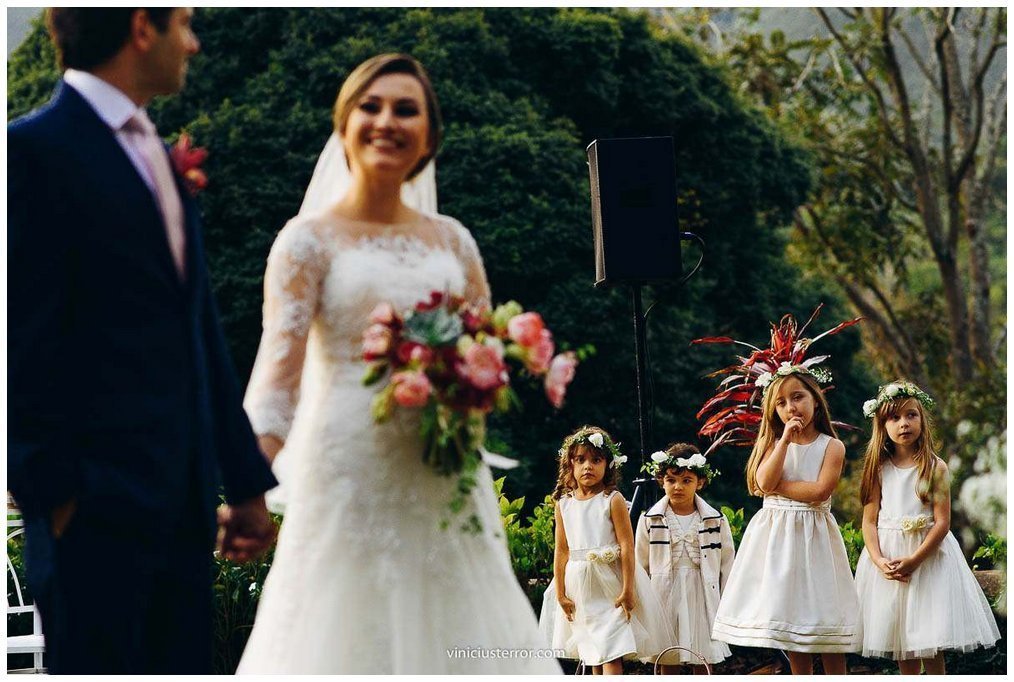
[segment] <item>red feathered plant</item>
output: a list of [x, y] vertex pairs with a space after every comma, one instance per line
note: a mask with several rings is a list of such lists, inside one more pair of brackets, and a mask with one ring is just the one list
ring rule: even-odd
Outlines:
[[[709, 378], [727, 375], [719, 384], [714, 395], [703, 404], [696, 416], [703, 423], [697, 434], [713, 440], [705, 455], [722, 445], [752, 447], [756, 440], [762, 415], [761, 410], [762, 386], [757, 384], [757, 380], [766, 373], [773, 374], [783, 365], [806, 367], [816, 373], [815, 367], [827, 359], [828, 355], [805, 357], [812, 344], [824, 337], [833, 335], [860, 322], [863, 318], [859, 317], [843, 322], [811, 339], [801, 336], [807, 328], [819, 315], [824, 306], [820, 303], [802, 328], [798, 328], [796, 320], [792, 314], [785, 314], [777, 325], [772, 324], [770, 348], [763, 349], [728, 337], [706, 337], [693, 340], [690, 345], [721, 343], [739, 344], [753, 350], [748, 357], [738, 356], [739, 363], [708, 374]], [[837, 427], [853, 428], [841, 422], [833, 422]], [[826, 386], [825, 392], [834, 386]]]

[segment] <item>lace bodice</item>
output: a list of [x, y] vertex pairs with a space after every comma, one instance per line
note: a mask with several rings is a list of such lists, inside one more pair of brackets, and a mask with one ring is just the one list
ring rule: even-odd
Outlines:
[[256, 432], [286, 439], [300, 398], [301, 385], [311, 367], [324, 382], [338, 373], [354, 383], [362, 371], [361, 346], [370, 313], [379, 302], [389, 302], [400, 312], [409, 309], [433, 290], [451, 292], [474, 302], [488, 302], [490, 294], [479, 252], [471, 235], [457, 220], [444, 216], [421, 216], [416, 222], [389, 225], [345, 219], [331, 212], [312, 216], [297, 215], [280, 232], [269, 254], [264, 286], [263, 334], [244, 404]]
[[696, 511], [687, 516], [679, 516], [668, 506], [666, 512], [666, 519], [669, 530], [671, 550], [671, 557], [674, 567], [686, 566], [691, 567], [699, 567], [701, 560], [700, 555], [699, 526], [701, 522], [700, 514]]

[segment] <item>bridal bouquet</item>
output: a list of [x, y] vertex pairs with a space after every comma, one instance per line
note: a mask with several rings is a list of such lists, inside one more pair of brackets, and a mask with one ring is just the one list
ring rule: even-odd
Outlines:
[[387, 420], [395, 409], [413, 408], [422, 410], [423, 460], [443, 475], [459, 474], [458, 494], [452, 502], [451, 512], [459, 512], [475, 482], [474, 473], [482, 457], [486, 415], [494, 411], [503, 412], [520, 402], [511, 387], [511, 378], [519, 376], [541, 380], [548, 400], [554, 407], [561, 407], [578, 361], [573, 351], [556, 354], [553, 336], [538, 313], [525, 311], [514, 300], [493, 309], [475, 307], [460, 298], [436, 291], [402, 316], [388, 303], [380, 303], [370, 315], [370, 325], [363, 333], [363, 358], [369, 363], [362, 384], [371, 386], [389, 375], [390, 381], [373, 399], [372, 414], [377, 423]]

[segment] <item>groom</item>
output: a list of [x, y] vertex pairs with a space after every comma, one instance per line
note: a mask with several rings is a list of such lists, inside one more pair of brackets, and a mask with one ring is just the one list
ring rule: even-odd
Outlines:
[[[47, 19], [65, 74], [50, 104], [8, 126], [8, 396], [8, 481], [25, 518], [27, 578], [42, 614], [49, 670], [54, 673], [210, 673], [212, 657], [212, 552], [217, 531], [223, 555], [236, 560], [249, 560], [271, 545], [274, 530], [262, 494], [276, 484], [241, 406], [241, 394], [221, 330], [206, 269], [197, 207], [183, 185], [143, 107], [155, 96], [179, 92], [199, 43], [191, 28], [192, 10], [180, 8], [106, 9], [51, 8]], [[229, 505], [216, 514], [219, 476]]]

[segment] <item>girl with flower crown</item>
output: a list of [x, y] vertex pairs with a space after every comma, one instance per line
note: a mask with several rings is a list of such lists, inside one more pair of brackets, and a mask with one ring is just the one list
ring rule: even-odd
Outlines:
[[645, 569], [673, 627], [678, 648], [662, 657], [662, 674], [677, 674], [680, 664], [692, 664], [696, 673], [705, 672], [702, 662], [717, 664], [732, 654], [726, 644], [712, 639], [711, 632], [722, 589], [730, 574], [735, 554], [730, 526], [726, 518], [707, 503], [698, 493], [717, 473], [694, 445], [677, 442], [664, 451], [654, 453], [645, 468], [665, 491], [665, 497], [639, 517], [636, 532], [635, 550], [638, 564]]
[[914, 384], [900, 380], [881, 388], [876, 397], [864, 403], [864, 414], [873, 420], [872, 437], [867, 447], [860, 493], [863, 504], [863, 533], [865, 545], [857, 567], [856, 578], [863, 629], [862, 655], [896, 659], [902, 674], [919, 674], [921, 665], [928, 674], [945, 674], [943, 650], [970, 651], [980, 646], [991, 647], [999, 637], [997, 625], [982, 590], [972, 574], [953, 535], [949, 532], [950, 502], [946, 463], [934, 453], [932, 426], [926, 409], [934, 406], [931, 398]]
[[555, 501], [555, 529], [554, 577], [544, 596], [540, 625], [551, 647], [592, 667], [595, 674], [622, 674], [622, 658], [650, 660], [672, 644], [668, 621], [643, 569], [635, 563], [633, 533], [624, 499], [616, 489], [619, 481], [619, 468], [626, 460], [608, 433], [599, 427], [585, 426], [566, 438], [559, 452], [559, 475], [552, 497]]
[[762, 509], [750, 520], [715, 618], [713, 638], [732, 644], [786, 650], [793, 674], [812, 674], [814, 653], [821, 653], [825, 674], [845, 674], [845, 653], [857, 650], [858, 601], [841, 533], [830, 511], [830, 498], [840, 477], [844, 459], [844, 445], [837, 438], [824, 395], [812, 370], [802, 365], [783, 367], [757, 381], [763, 387], [762, 416], [757, 439], [747, 465], [748, 492], [764, 497]]

